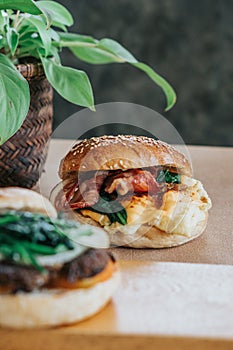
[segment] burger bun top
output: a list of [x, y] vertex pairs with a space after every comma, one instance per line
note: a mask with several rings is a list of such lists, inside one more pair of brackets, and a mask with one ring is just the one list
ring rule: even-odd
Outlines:
[[189, 176], [193, 175], [190, 164], [183, 154], [181, 153], [173, 147], [164, 142], [143, 136], [125, 135], [119, 135], [117, 136], [108, 136], [94, 137], [89, 139], [85, 139], [76, 143], [71, 150], [60, 163], [59, 175], [64, 181], [70, 173], [76, 171], [81, 171], [85, 172], [89, 171], [106, 170], [122, 170], [142, 168], [154, 166], [164, 166], [177, 169], [180, 173]]
[[5, 187], [0, 189], [0, 212], [11, 210], [24, 211], [39, 213], [52, 217], [58, 216], [56, 210], [48, 199], [44, 197], [40, 194], [32, 190], [27, 189], [18, 187]]

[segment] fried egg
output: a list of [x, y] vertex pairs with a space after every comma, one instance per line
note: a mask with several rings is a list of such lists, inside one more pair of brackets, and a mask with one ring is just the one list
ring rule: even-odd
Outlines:
[[127, 225], [122, 225], [117, 222], [111, 224], [107, 216], [88, 210], [81, 210], [82, 214], [91, 218], [99, 223], [108, 233], [114, 233], [118, 231], [124, 234], [133, 234], [139, 229], [141, 225], [146, 224], [149, 226], [154, 226], [161, 230], [172, 234], [172, 233], [190, 237], [193, 229], [198, 223], [205, 220], [207, 211], [211, 208], [211, 201], [201, 182], [183, 175], [181, 177], [181, 183], [187, 186], [187, 188], [179, 191], [175, 190], [170, 190], [163, 195], [163, 204], [159, 209], [155, 206], [153, 198], [146, 195], [138, 197], [134, 195], [129, 203], [128, 201], [125, 207], [127, 214]]

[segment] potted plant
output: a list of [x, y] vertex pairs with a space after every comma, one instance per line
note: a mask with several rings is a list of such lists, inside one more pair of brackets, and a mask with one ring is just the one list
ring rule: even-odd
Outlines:
[[117, 42], [106, 38], [98, 40], [90, 36], [67, 32], [67, 28], [73, 24], [72, 14], [62, 5], [55, 1], [14, 0], [15, 1], [0, 0], [0, 94], [1, 98], [0, 117], [0, 186], [17, 185], [31, 188], [37, 181], [43, 168], [46, 157], [48, 142], [52, 129], [52, 90], [55, 89], [62, 97], [75, 104], [95, 110], [92, 88], [87, 74], [83, 71], [63, 66], [61, 62], [59, 54], [64, 47], [69, 48], [77, 58], [91, 64], [128, 63], [145, 72], [164, 91], [167, 101], [167, 110], [171, 108], [175, 102], [176, 97], [174, 91], [170, 85], [150, 67], [144, 63], [140, 62], [128, 51]]

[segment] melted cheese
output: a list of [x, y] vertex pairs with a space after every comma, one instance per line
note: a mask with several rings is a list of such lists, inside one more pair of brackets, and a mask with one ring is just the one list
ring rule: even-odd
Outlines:
[[109, 261], [105, 268], [102, 271], [91, 277], [79, 279], [73, 283], [71, 283], [66, 279], [63, 278], [59, 276], [47, 287], [49, 288], [54, 288], [58, 289], [63, 288], [67, 289], [88, 288], [92, 287], [93, 286], [110, 278], [117, 269], [117, 264], [112, 261]]
[[90, 210], [84, 209], [85, 210], [81, 210], [82, 215], [86, 217], [89, 217], [100, 224], [101, 226], [110, 225], [110, 221], [107, 216], [107, 215], [100, 214]]
[[125, 234], [134, 234], [141, 225], [145, 224], [156, 227], [165, 232], [183, 235], [189, 237], [194, 227], [206, 218], [206, 213], [211, 207], [211, 202], [201, 182], [183, 175], [181, 178], [181, 182], [187, 186], [188, 186], [186, 190], [180, 191], [170, 190], [164, 194], [162, 207], [158, 209], [155, 207], [153, 199], [145, 195], [145, 196], [138, 197], [134, 196], [126, 206], [127, 216], [127, 225], [122, 225], [116, 222], [111, 225], [107, 216], [87, 210], [82, 210], [82, 214], [90, 217], [104, 227], [104, 229], [110, 233], [113, 233], [119, 231]]

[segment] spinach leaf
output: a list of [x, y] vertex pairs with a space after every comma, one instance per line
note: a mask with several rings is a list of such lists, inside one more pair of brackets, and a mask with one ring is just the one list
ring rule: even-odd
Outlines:
[[107, 215], [109, 219], [111, 224], [115, 222], [119, 222], [120, 224], [125, 225], [127, 224], [127, 212], [125, 208], [118, 202], [108, 194], [104, 191], [100, 191], [100, 198], [98, 202], [92, 207], [86, 208], [89, 210], [102, 214]]
[[[44, 215], [27, 212], [23, 212], [9, 211], [10, 212], [0, 214], [0, 253], [4, 258], [20, 263], [32, 265], [42, 273], [45, 269], [37, 263], [36, 255], [53, 255], [68, 250], [75, 249], [72, 240], [67, 235], [75, 229], [77, 232], [80, 227], [80, 224], [76, 222], [63, 219], [59, 219], [50, 218]], [[80, 235], [89, 235], [90, 233], [87, 228], [84, 232], [80, 232]]]
[[111, 224], [115, 222], [119, 222], [120, 224], [125, 225], [127, 224], [127, 213], [125, 209], [126, 208], [121, 209], [120, 211], [111, 213], [105, 213], [108, 217], [111, 223]]
[[181, 175], [177, 173], [173, 173], [171, 172], [167, 169], [163, 170], [160, 170], [157, 176], [156, 181], [159, 183], [165, 182], [168, 183], [175, 183], [180, 184], [181, 182]]

